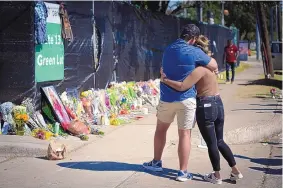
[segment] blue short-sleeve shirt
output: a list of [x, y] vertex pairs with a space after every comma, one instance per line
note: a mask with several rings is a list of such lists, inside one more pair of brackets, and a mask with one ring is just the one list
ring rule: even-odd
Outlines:
[[[194, 70], [197, 65], [206, 66], [210, 61], [212, 59], [199, 48], [191, 45], [188, 45], [186, 41], [182, 39], [178, 39], [172, 44], [167, 47], [164, 52], [163, 57], [162, 64], [163, 70], [167, 77], [172, 80], [178, 81], [182, 81]], [[160, 85], [161, 96], [160, 94], [160, 100], [166, 102], [179, 102], [185, 100], [189, 98], [196, 98], [196, 91], [194, 86], [186, 91], [180, 92], [162, 83]]]

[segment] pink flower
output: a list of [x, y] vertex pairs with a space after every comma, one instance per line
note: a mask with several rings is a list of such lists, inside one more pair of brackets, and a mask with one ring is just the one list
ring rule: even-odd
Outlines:
[[276, 89], [274, 88], [273, 87], [270, 91], [271, 94], [275, 94], [276, 93]]

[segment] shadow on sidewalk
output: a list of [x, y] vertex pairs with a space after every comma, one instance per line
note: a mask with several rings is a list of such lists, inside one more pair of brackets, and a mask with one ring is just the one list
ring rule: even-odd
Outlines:
[[[282, 113], [282, 103], [277, 102], [275, 105], [275, 103], [271, 104], [250, 104], [248, 105], [252, 106], [256, 108], [245, 108], [233, 109], [230, 111], [259, 111], [255, 113], [273, 113], [275, 114]], [[271, 108], [268, 108], [269, 107]]]
[[234, 157], [242, 159], [250, 160], [250, 162], [251, 162], [262, 165], [269, 166], [282, 166], [282, 159], [278, 159], [262, 158], [250, 158], [245, 156], [239, 155], [234, 155]]
[[277, 108], [282, 107], [282, 103], [274, 104], [275, 103], [271, 104], [250, 104], [248, 105], [255, 106], [261, 106], [274, 107], [279, 107]]
[[259, 79], [257, 80], [247, 82], [249, 83], [241, 84], [237, 84], [240, 85], [246, 86], [250, 85], [254, 85], [267, 86], [275, 87], [282, 90], [282, 82], [281, 80], [269, 79]]
[[230, 111], [278, 111], [278, 109], [268, 109], [254, 108], [245, 108], [241, 109], [234, 109]]
[[276, 169], [265, 167], [249, 167], [250, 169], [264, 172], [265, 174], [274, 175], [282, 175], [282, 164], [282, 158], [278, 159], [264, 158], [250, 158], [245, 156], [237, 155], [233, 155], [238, 158], [250, 160], [250, 162], [251, 162], [265, 166], [280, 167], [281, 167], [281, 168], [276, 168]]
[[[61, 167], [80, 170], [99, 171], [111, 171], [113, 172], [124, 171], [143, 172], [151, 175], [169, 179], [170, 180], [175, 180], [177, 175], [178, 171], [173, 169], [163, 168], [163, 172], [153, 172], [145, 169], [139, 164], [132, 164], [119, 162], [105, 161], [87, 161], [83, 162], [68, 162], [58, 163], [57, 165]], [[205, 181], [202, 179], [202, 175], [198, 174], [193, 174], [194, 178], [193, 180], [198, 181]]]
[[282, 114], [282, 110], [278, 109], [273, 109], [275, 108], [269, 109], [253, 108], [245, 108], [241, 109], [235, 109], [231, 110], [232, 112], [243, 111], [258, 111], [254, 113], [258, 113], [261, 114], [264, 113], [278, 114]]
[[267, 168], [257, 167], [250, 167], [250, 169], [264, 172], [265, 174], [272, 175], [282, 175], [282, 168], [276, 169]]
[[282, 143], [278, 142], [267, 142], [261, 141], [263, 142], [259, 142], [263, 144], [265, 143], [269, 145], [282, 145]]
[[277, 111], [267, 112], [255, 112], [258, 113], [269, 113], [278, 114], [282, 114], [282, 110], [275, 110]]

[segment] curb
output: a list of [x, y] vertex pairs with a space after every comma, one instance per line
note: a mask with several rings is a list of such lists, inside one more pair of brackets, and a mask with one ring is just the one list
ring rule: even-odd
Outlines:
[[41, 157], [46, 156], [47, 152], [47, 148], [48, 146], [47, 144], [46, 148], [35, 148], [23, 147], [17, 146], [5, 145], [1, 145], [0, 149], [0, 153], [5, 155], [3, 156], [6, 157], [12, 158], [17, 157]]
[[[14, 144], [8, 143], [10, 144], [4, 144], [6, 145], [1, 144], [0, 149], [0, 156], [9, 157], [44, 157], [47, 155], [47, 151], [49, 143], [43, 144], [39, 146], [41, 147], [35, 147], [25, 146], [17, 144], [12, 145]], [[68, 154], [69, 154], [78, 150], [86, 146], [95, 142], [100, 138], [98, 137], [96, 137], [92, 140], [87, 142], [83, 141], [79, 144], [75, 144], [77, 145], [72, 147], [72, 145], [71, 144], [67, 144], [63, 143], [67, 146], [67, 150]]]
[[[43, 144], [33, 143], [23, 143], [25, 144], [17, 143], [13, 143], [7, 142], [3, 144], [3, 142], [0, 142], [0, 157], [14, 158], [17, 157], [44, 157], [47, 155], [47, 151], [49, 143], [49, 141]], [[64, 139], [62, 143], [66, 145], [67, 149], [67, 153], [70, 154], [79, 150], [84, 147], [89, 145], [105, 137], [106, 136], [101, 136], [95, 135], [88, 141], [82, 141], [77, 144], [67, 143], [69, 141]], [[106, 133], [108, 135], [115, 131], [123, 127], [124, 126], [119, 126], [105, 131], [105, 135]]]
[[[224, 132], [224, 138], [226, 143], [232, 145], [253, 143], [262, 141], [262, 139], [267, 138], [273, 136], [282, 132], [282, 114], [280, 113], [275, 113], [273, 117], [270, 120], [266, 121], [269, 123], [264, 122], [260, 122], [256, 125], [253, 125], [239, 128], [235, 130]], [[277, 103], [276, 109], [279, 109], [280, 103], [278, 100]]]
[[[275, 113], [272, 118], [267, 122], [269, 123], [263, 122], [259, 122], [259, 124], [242, 127], [231, 131], [224, 132], [224, 138], [227, 144], [234, 145], [238, 144], [242, 144], [253, 143], [261, 141], [265, 138], [270, 137], [281, 132], [282, 132], [282, 114], [280, 113], [277, 114]], [[15, 143], [4, 142], [4, 144], [0, 142], [1, 143], [0, 148], [0, 157], [6, 157], [10, 158], [19, 157], [46, 157], [47, 151], [48, 143], [44, 144], [40, 144], [38, 148], [38, 144], [26, 145], [22, 145]], [[66, 144], [68, 151], [68, 155], [79, 150], [82, 148], [100, 140], [100, 139], [105, 137], [115, 131], [119, 129], [132, 124], [132, 123], [122, 126], [118, 126], [112, 129], [105, 130], [106, 136], [100, 137], [102, 136], [94, 136], [90, 141], [86, 142], [82, 142], [78, 144]], [[199, 145], [200, 140], [197, 129], [191, 133], [194, 134], [192, 142], [193, 145]], [[281, 102], [277, 101], [276, 109], [280, 109], [280, 103]]]

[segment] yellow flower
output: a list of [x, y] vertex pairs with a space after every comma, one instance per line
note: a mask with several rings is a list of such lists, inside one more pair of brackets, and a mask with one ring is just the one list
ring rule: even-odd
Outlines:
[[48, 140], [53, 136], [53, 133], [52, 133], [48, 131], [44, 131], [45, 135], [45, 139]]
[[21, 115], [19, 114], [18, 113], [15, 117], [16, 120], [20, 120], [21, 119]]
[[120, 125], [120, 123], [117, 119], [111, 118], [110, 120], [110, 124], [115, 126]]
[[88, 96], [88, 92], [86, 91], [85, 91], [81, 93], [82, 98], [83, 97], [87, 97]]

